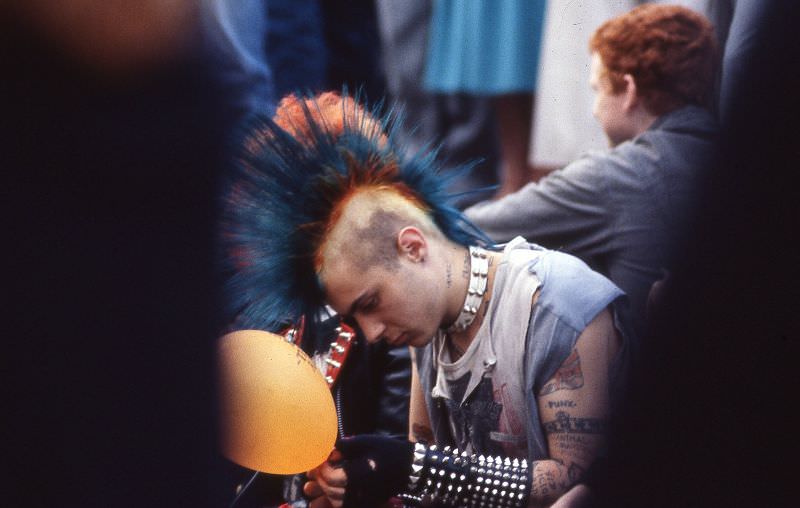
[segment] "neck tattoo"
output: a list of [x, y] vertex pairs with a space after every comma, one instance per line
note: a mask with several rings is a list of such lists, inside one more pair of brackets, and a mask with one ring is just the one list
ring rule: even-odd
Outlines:
[[469, 246], [470, 258], [470, 278], [466, 296], [460, 312], [454, 323], [446, 330], [448, 333], [459, 332], [464, 330], [471, 325], [476, 316], [486, 290], [488, 281], [488, 254], [486, 250], [476, 246]]

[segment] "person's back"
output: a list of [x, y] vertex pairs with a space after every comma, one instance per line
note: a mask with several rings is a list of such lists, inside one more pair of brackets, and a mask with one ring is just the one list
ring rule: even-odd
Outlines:
[[[591, 200], [581, 204], [584, 208], [591, 207], [598, 214], [596, 227], [579, 231], [586, 226], [583, 214], [570, 226], [544, 212], [536, 223], [518, 224], [516, 231], [554, 248], [563, 248], [580, 257], [597, 270], [609, 276], [629, 297], [634, 314], [640, 321], [644, 315], [648, 292], [653, 282], [663, 277], [663, 268], [671, 266], [674, 247], [687, 227], [694, 208], [694, 201], [712, 157], [717, 131], [716, 123], [710, 113], [700, 108], [689, 106], [663, 116], [652, 129], [610, 151], [590, 153], [542, 182], [540, 186], [532, 185], [519, 193], [521, 199], [507, 213], [520, 217], [525, 216], [524, 210], [537, 200], [555, 199], [561, 195], [573, 195], [576, 186], [591, 186], [596, 193]], [[514, 229], [502, 232], [479, 220], [496, 240], [506, 240], [515, 234]]]
[[[646, 297], [651, 286], [671, 264], [671, 253], [685, 230], [696, 192], [713, 157], [717, 127], [712, 114], [703, 108], [713, 88], [716, 48], [710, 23], [699, 15], [681, 7], [647, 5], [606, 23], [595, 33], [590, 44], [593, 54], [591, 83], [596, 92], [595, 115], [609, 139], [612, 149], [590, 152], [568, 166], [500, 201], [482, 203], [467, 210], [466, 215], [496, 241], [505, 241], [519, 235], [552, 248], [563, 249], [578, 256], [609, 277], [629, 295], [639, 329], [644, 326]], [[661, 47], [654, 55], [648, 47]]]

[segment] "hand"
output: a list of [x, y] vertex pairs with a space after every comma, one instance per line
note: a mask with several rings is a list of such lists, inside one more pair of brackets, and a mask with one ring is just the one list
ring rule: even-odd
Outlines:
[[346, 489], [343, 508], [377, 506], [386, 501], [391, 497], [405, 489], [411, 468], [413, 444], [405, 440], [400, 440], [378, 435], [362, 435], [341, 439], [336, 445], [344, 460], [342, 464], [346, 475]]
[[309, 504], [309, 508], [341, 508], [343, 504], [347, 482], [347, 476], [344, 470], [339, 463], [343, 457], [339, 451], [334, 450], [323, 464], [312, 470], [307, 473], [309, 480], [304, 486], [303, 492], [312, 499]]

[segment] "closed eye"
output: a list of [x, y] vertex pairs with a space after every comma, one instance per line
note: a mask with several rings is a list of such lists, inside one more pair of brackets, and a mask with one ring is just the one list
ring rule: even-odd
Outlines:
[[372, 295], [362, 302], [359, 309], [361, 312], [366, 313], [370, 312], [376, 309], [379, 303], [378, 299], [376, 295]]

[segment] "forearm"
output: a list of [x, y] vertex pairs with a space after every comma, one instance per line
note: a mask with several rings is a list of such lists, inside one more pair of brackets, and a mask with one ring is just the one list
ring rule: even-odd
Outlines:
[[584, 243], [596, 244], [604, 234], [608, 213], [603, 187], [585, 175], [586, 171], [593, 173], [591, 166], [582, 163], [570, 165], [567, 169], [553, 173], [539, 183], [531, 183], [514, 193], [497, 200], [479, 203], [465, 210], [465, 215], [496, 242], [506, 242], [518, 235], [542, 244], [558, 246], [570, 250], [580, 250]]
[[488, 201], [476, 204], [466, 210], [464, 214], [496, 242], [506, 242], [519, 235], [529, 237], [531, 232], [529, 226], [532, 223], [529, 216], [536, 216], [530, 205], [535, 194], [532, 190], [535, 186], [527, 186], [514, 193], [496, 201]]
[[561, 460], [544, 460], [532, 462], [531, 487], [528, 505], [529, 508], [536, 508], [549, 506], [576, 484], [580, 479], [576, 469], [568, 467]]

